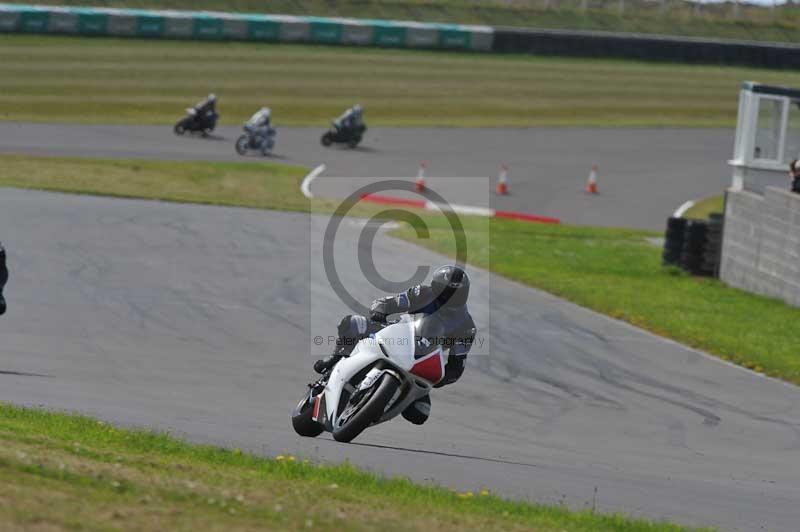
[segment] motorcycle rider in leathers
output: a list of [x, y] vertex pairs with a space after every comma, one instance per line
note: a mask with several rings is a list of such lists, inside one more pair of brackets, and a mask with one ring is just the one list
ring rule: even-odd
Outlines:
[[246, 126], [253, 135], [259, 135], [266, 139], [275, 133], [275, 131], [271, 126], [271, 109], [267, 107], [262, 107], [247, 121]]
[[[344, 357], [349, 356], [357, 342], [374, 334], [386, 326], [386, 317], [392, 314], [423, 314], [426, 320], [432, 320], [436, 338], [440, 341], [444, 340], [442, 347], [448, 354], [443, 379], [433, 387], [441, 387], [456, 382], [464, 372], [466, 358], [475, 338], [476, 328], [467, 308], [470, 283], [467, 274], [460, 267], [447, 265], [436, 270], [430, 285], [417, 285], [404, 292], [375, 300], [371, 305], [369, 318], [358, 315], [346, 315], [338, 325], [337, 348], [333, 355], [317, 361], [314, 365], [316, 372], [323, 374], [331, 370], [336, 363]], [[430, 397], [426, 395], [413, 403], [402, 412], [404, 418], [414, 424], [423, 424], [430, 415]], [[416, 342], [418, 346], [421, 339], [417, 338]]]
[[337, 131], [341, 132], [342, 131], [351, 130], [363, 125], [363, 110], [360, 104], [355, 104], [354, 106], [346, 110], [343, 114], [333, 121], [333, 124]]

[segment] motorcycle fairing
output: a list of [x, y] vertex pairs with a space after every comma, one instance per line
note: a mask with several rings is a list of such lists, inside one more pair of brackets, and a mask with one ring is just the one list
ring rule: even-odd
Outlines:
[[358, 343], [349, 357], [342, 360], [334, 366], [327, 384], [325, 393], [329, 396], [325, 402], [327, 417], [329, 421], [335, 419], [342, 392], [345, 386], [349, 386], [349, 381], [360, 371], [366, 367], [373, 365], [376, 361], [386, 358], [376, 344], [372, 346], [368, 344], [362, 346], [367, 340], [375, 341], [372, 339], [365, 339]]
[[444, 376], [444, 359], [441, 347], [437, 347], [436, 350], [416, 361], [409, 371], [411, 373], [435, 384], [442, 380]]
[[[364, 339], [357, 343], [350, 356], [338, 362], [332, 370], [323, 394], [325, 398], [313, 406], [320, 411], [314, 413], [324, 419], [323, 425], [329, 430], [337, 417], [344, 389], [353, 394], [357, 389], [370, 386], [386, 373], [392, 374], [403, 385], [389, 404], [387, 409], [376, 423], [383, 422], [396, 416], [417, 399], [427, 394], [435, 383], [440, 381], [444, 374], [444, 359], [440, 346], [416, 360], [415, 323], [409, 315], [401, 321], [388, 326], [376, 333], [374, 337]], [[367, 371], [355, 384], [351, 382], [360, 372]]]
[[314, 399], [314, 403], [312, 416], [312, 420], [326, 426], [328, 420], [327, 413], [326, 405], [325, 394], [318, 394]]

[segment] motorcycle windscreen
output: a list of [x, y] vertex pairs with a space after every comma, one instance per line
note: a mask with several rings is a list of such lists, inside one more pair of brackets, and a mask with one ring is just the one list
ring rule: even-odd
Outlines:
[[383, 351], [391, 360], [404, 369], [408, 370], [415, 362], [414, 356], [415, 352], [414, 327], [413, 323], [406, 321], [402, 321], [386, 327], [375, 334], [375, 339], [381, 346]]
[[413, 374], [435, 384], [442, 380], [444, 373], [444, 358], [440, 347], [429, 354], [417, 360], [409, 371]]

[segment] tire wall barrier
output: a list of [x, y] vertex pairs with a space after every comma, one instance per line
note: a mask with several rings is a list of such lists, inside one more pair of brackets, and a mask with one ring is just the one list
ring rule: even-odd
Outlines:
[[230, 13], [197, 11], [156, 11], [152, 10], [42, 6], [0, 3], [0, 33], [66, 34], [90, 36], [111, 36], [203, 40], [222, 40], [313, 43], [386, 47], [489, 51], [492, 47], [493, 33], [491, 27], [392, 21]]
[[495, 28], [492, 50], [496, 52], [583, 57], [609, 57], [644, 60], [656, 60], [680, 63], [731, 64], [773, 68], [800, 68], [800, 45], [770, 43], [636, 34], [622, 34], [582, 31], [537, 30], [506, 28]]
[[694, 275], [705, 276], [718, 276], [722, 240], [723, 224], [724, 220], [722, 214], [712, 214], [710, 220], [696, 220], [672, 217], [668, 219], [662, 258], [664, 266], [676, 266]]

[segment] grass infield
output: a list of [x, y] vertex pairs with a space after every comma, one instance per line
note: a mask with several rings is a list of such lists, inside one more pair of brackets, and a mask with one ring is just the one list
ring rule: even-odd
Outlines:
[[770, 84], [800, 85], [800, 73], [735, 67], [695, 66], [631, 61], [373, 49], [293, 45], [164, 41], [13, 35], [0, 35], [0, 120], [91, 123], [172, 124], [182, 116], [185, 108], [211, 92], [216, 92], [223, 124], [239, 124], [262, 106], [271, 106], [276, 125], [324, 125], [356, 101], [365, 105], [367, 123], [377, 126], [643, 126], [732, 127], [736, 120], [739, 86], [743, 80], [754, 79]]
[[685, 218], [696, 219], [708, 219], [711, 213], [722, 213], [724, 210], [724, 195], [720, 195], [716, 196], [708, 197], [697, 201], [697, 202], [683, 214]]
[[0, 527], [4, 530], [213, 530], [226, 531], [276, 529], [281, 530], [461, 530], [564, 532], [676, 532], [687, 529], [671, 524], [660, 524], [613, 515], [608, 516], [500, 499], [484, 490], [455, 493], [442, 488], [424, 487], [403, 479], [383, 479], [345, 464], [333, 466], [315, 465], [285, 454], [265, 459], [239, 451], [189, 444], [162, 433], [126, 430], [89, 418], [14, 407], [0, 403]]

